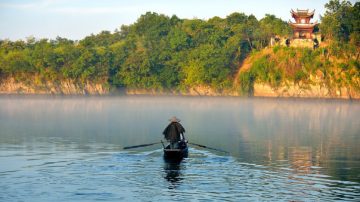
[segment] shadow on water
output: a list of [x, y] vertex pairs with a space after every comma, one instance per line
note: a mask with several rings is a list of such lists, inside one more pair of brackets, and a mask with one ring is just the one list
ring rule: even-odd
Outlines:
[[174, 189], [180, 184], [183, 179], [183, 177], [182, 170], [186, 168], [185, 167], [182, 161], [183, 161], [183, 158], [179, 159], [172, 159], [164, 158], [164, 171], [165, 175], [164, 178], [169, 182], [169, 186], [168, 189]]

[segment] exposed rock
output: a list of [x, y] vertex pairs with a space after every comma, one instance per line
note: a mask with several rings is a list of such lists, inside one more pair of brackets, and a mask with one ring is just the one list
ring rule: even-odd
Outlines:
[[130, 95], [176, 95], [197, 96], [239, 96], [239, 95], [236, 91], [232, 90], [221, 91], [217, 91], [212, 88], [208, 86], [198, 86], [196, 87], [190, 88], [187, 90], [177, 91], [179, 90], [161, 90], [141, 89], [127, 89], [125, 90], [125, 94]]
[[254, 83], [254, 96], [265, 97], [291, 97], [314, 98], [327, 98], [350, 99], [360, 99], [360, 93], [345, 87], [331, 89], [319, 83], [317, 84], [305, 85], [301, 86], [301, 84], [290, 84], [281, 86], [275, 89], [268, 84]]
[[0, 87], [0, 94], [53, 94], [76, 95], [103, 95], [109, 93], [109, 89], [104, 86], [105, 85], [99, 84], [95, 84], [88, 82], [84, 84], [77, 83], [73, 81], [69, 80], [65, 80], [58, 83], [48, 82], [40, 84], [41, 85], [30, 84], [22, 82], [16, 82], [13, 78], [2, 80]]
[[[110, 89], [103, 84], [94, 84], [87, 82], [84, 84], [77, 83], [70, 80], [65, 80], [58, 83], [47, 82], [40, 85], [29, 84], [21, 82], [17, 82], [13, 79], [7, 79], [1, 81], [0, 88], [0, 94], [37, 94], [82, 95], [106, 95], [111, 94], [140, 95], [176, 95], [199, 96], [241, 96], [236, 89], [232, 89], [221, 91], [217, 91], [208, 86], [199, 86], [191, 88], [190, 89], [181, 91], [177, 90], [164, 90], [142, 89], [136, 89], [130, 88], [118, 89], [114, 92], [110, 92]], [[360, 93], [351, 88], [343, 87], [329, 88], [320, 82], [315, 82], [315, 84], [295, 84], [288, 82], [276, 88], [271, 87], [269, 84], [257, 83], [254, 84], [254, 97], [291, 97], [314, 98], [330, 98], [353, 99], [360, 99]], [[320, 80], [317, 74], [313, 80]]]

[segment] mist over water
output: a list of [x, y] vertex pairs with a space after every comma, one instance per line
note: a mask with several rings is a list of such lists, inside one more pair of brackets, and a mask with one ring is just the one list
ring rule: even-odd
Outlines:
[[[0, 200], [20, 200], [47, 201], [53, 198], [63, 201], [72, 200], [133, 200], [150, 201], [149, 197], [156, 200], [192, 199], [217, 200], [231, 199], [266, 200], [272, 199], [287, 200], [316, 200], [321, 199], [336, 200], [356, 200], [360, 195], [360, 102], [325, 100], [281, 99], [249, 99], [225, 97], [162, 97], [140, 96], [103, 97], [16, 97], [0, 97], [0, 175], [2, 179], [0, 183]], [[186, 137], [191, 142], [229, 151], [229, 154], [194, 147], [190, 148], [189, 157], [179, 164], [175, 165], [163, 162], [161, 144], [129, 151], [121, 149], [126, 146], [156, 142], [162, 139], [162, 131], [168, 123], [168, 119], [174, 115], [178, 116], [186, 130]]]

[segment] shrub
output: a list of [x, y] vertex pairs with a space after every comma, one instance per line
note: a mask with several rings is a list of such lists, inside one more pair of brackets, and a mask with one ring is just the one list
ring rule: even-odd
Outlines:
[[256, 75], [251, 71], [247, 71], [240, 74], [239, 78], [240, 88], [240, 92], [243, 96], [244, 95], [252, 96], [254, 92], [254, 83], [256, 79]]

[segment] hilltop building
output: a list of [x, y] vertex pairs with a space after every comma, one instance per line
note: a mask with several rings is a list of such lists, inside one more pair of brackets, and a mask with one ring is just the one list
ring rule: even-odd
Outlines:
[[304, 47], [315, 48], [319, 46], [321, 42], [321, 37], [319, 33], [314, 33], [314, 28], [318, 23], [316, 20], [314, 23], [310, 22], [314, 15], [315, 10], [309, 12], [309, 9], [304, 10], [296, 9], [295, 12], [292, 8], [290, 12], [293, 19], [294, 17], [295, 22], [292, 22], [289, 20], [288, 24], [292, 27], [293, 31], [293, 36], [289, 38], [281, 38], [277, 36], [272, 38], [270, 42], [271, 46], [277, 45], [281, 45], [295, 47]]
[[314, 27], [318, 24], [317, 21], [314, 23], [310, 23], [310, 20], [313, 18], [315, 10], [311, 11], [310, 13], [308, 9], [306, 10], [301, 10], [297, 9], [296, 13], [295, 11], [291, 9], [291, 13], [293, 18], [295, 19], [295, 23], [289, 21], [289, 25], [292, 27], [293, 31], [293, 39], [314, 39], [315, 37], [313, 33]]

